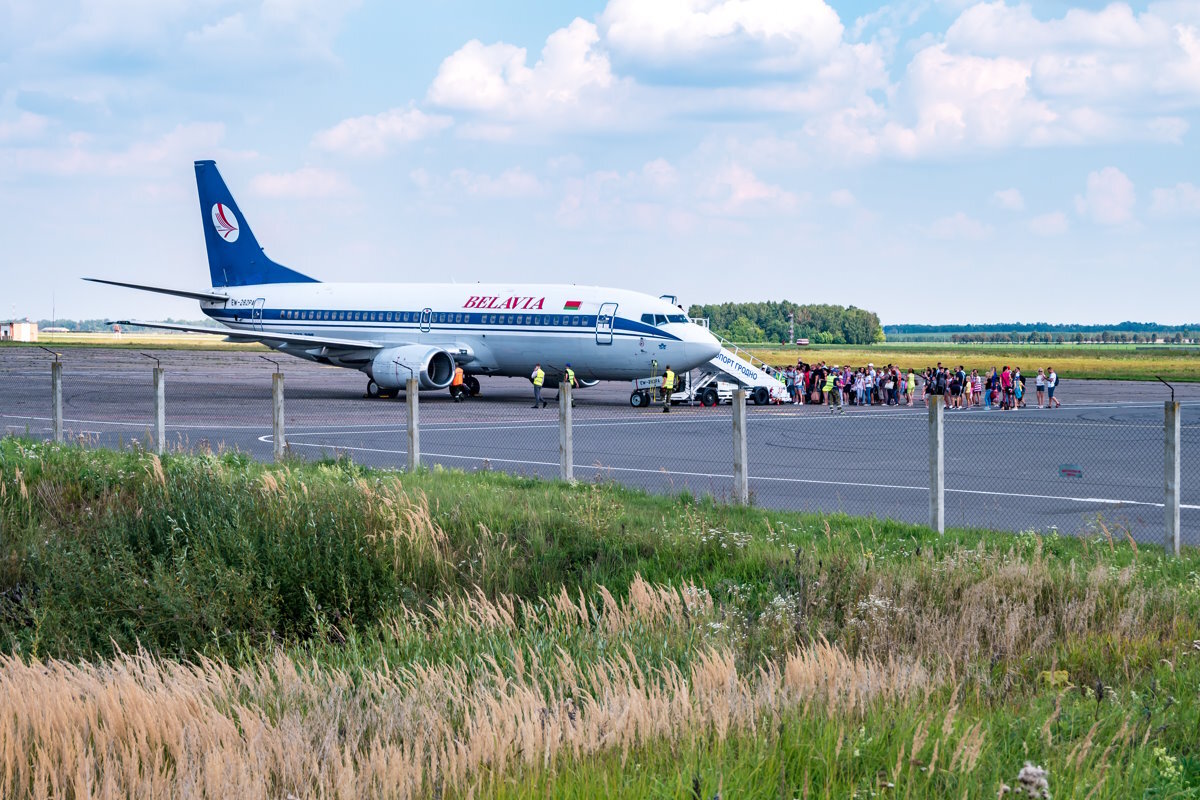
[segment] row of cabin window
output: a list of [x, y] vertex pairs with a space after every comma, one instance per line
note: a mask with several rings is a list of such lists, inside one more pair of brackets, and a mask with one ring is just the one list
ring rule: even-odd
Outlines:
[[650, 314], [641, 314], [641, 322], [649, 325], [660, 326], [670, 323], [686, 323], [687, 319], [686, 315], [676, 315]]
[[[479, 315], [456, 313], [432, 313], [429, 318], [431, 323], [505, 324], [562, 325], [577, 326], [584, 325], [586, 318], [581, 316], [517, 315]], [[295, 311], [285, 310], [280, 312], [283, 319], [310, 320], [386, 322], [419, 322], [421, 317], [420, 312], [357, 312], [335, 311]]]

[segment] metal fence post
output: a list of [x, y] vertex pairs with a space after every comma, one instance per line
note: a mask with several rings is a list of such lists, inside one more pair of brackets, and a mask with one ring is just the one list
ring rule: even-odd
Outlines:
[[165, 453], [166, 438], [165, 423], [165, 377], [163, 368], [156, 366], [153, 371], [155, 430], [156, 453], [161, 456]]
[[1176, 556], [1180, 556], [1181, 460], [1181, 427], [1180, 404], [1172, 400], [1165, 403], [1164, 425], [1165, 429], [1165, 500], [1166, 534], [1165, 546], [1168, 552]]
[[278, 371], [273, 373], [272, 382], [274, 458], [277, 462], [284, 458], [286, 445], [285, 434], [284, 395], [284, 376], [282, 372]]
[[939, 533], [944, 533], [945, 525], [945, 504], [944, 439], [944, 398], [939, 395], [933, 395], [933, 402], [928, 408], [929, 424], [928, 442], [929, 446], [930, 513], [930, 527]]
[[573, 482], [573, 448], [572, 425], [572, 397], [571, 388], [565, 381], [559, 384], [559, 437], [560, 459], [560, 476], [563, 481]]
[[420, 467], [419, 420], [419, 399], [418, 380], [414, 377], [409, 377], [406, 382], [407, 429], [408, 439], [408, 469], [413, 472]]
[[748, 456], [746, 422], [746, 392], [744, 388], [739, 388], [734, 392], [733, 405], [733, 436], [734, 452], [733, 465], [734, 487], [734, 503], [746, 505], [749, 501], [748, 470], [747, 465]]
[[63, 411], [62, 370], [63, 362], [56, 360], [51, 364], [52, 370], [52, 427], [54, 441], [61, 443], [64, 439]]

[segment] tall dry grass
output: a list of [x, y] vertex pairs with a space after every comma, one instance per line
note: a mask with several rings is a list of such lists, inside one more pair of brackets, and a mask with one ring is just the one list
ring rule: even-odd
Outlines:
[[900, 659], [851, 658], [835, 646], [822, 643], [793, 652], [779, 665], [767, 664], [750, 674], [739, 674], [729, 650], [706, 649], [686, 671], [672, 665], [650, 671], [630, 653], [615, 654], [584, 668], [561, 654], [548, 663], [531, 657], [516, 676], [492, 661], [481, 673], [462, 664], [384, 668], [354, 676], [282, 655], [238, 668], [210, 659], [186, 665], [145, 655], [120, 655], [103, 663], [31, 662], [0, 655], [0, 794], [7, 798], [312, 797], [412, 797], [473, 790], [489, 775], [604, 752], [622, 755], [651, 742], [686, 740], [703, 734], [719, 741], [734, 733], [773, 728], [787, 711], [816, 706], [852, 716], [874, 703], [898, 700], [926, 690], [928, 677], [920, 665]]

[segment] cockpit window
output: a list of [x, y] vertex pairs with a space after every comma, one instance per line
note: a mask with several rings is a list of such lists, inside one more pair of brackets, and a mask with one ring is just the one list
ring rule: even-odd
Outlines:
[[641, 322], [650, 325], [654, 325], [654, 314], [641, 314]]
[[686, 315], [678, 314], [674, 314], [672, 315], [668, 315], [667, 318], [668, 322], [673, 323], [686, 323], [687, 319]]
[[657, 326], [661, 326], [667, 324], [667, 316], [660, 314], [655, 315], [654, 324]]

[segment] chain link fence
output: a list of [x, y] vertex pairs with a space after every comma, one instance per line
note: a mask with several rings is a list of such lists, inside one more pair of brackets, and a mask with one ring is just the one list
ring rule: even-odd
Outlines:
[[[345, 457], [369, 466], [404, 469], [410, 458], [409, 404], [402, 390], [392, 397], [366, 398], [366, 378], [343, 369], [245, 351], [179, 351], [79, 350], [64, 355], [62, 384], [64, 440], [98, 448], [157, 447], [154, 369], [160, 363], [165, 381], [165, 450], [240, 451], [262, 461], [275, 457], [272, 374], [283, 371], [283, 421], [287, 457], [310, 460]], [[1104, 536], [1161, 544], [1166, 538], [1164, 414], [1162, 402], [1113, 404], [1084, 410], [947, 410], [944, 417], [944, 522], [946, 526]], [[822, 405], [749, 407], [745, 424], [748, 501], [763, 508], [853, 515], [921, 524], [931, 523], [930, 415], [918, 400], [914, 407], [851, 407], [839, 414]], [[630, 406], [627, 387], [603, 385], [576, 391], [569, 430], [574, 480], [612, 482], [657, 493], [685, 493], [736, 503], [733, 411], [730, 405], [635, 408]], [[532, 408], [533, 388], [521, 379], [485, 379], [481, 396], [454, 403], [446, 390], [419, 393], [419, 464], [467, 470], [493, 470], [546, 479], [561, 477], [562, 429], [555, 388], [545, 389], [546, 407]], [[53, 438], [51, 355], [31, 348], [0, 349], [0, 414], [7, 434]], [[1200, 546], [1200, 403], [1181, 406], [1181, 541]]]

